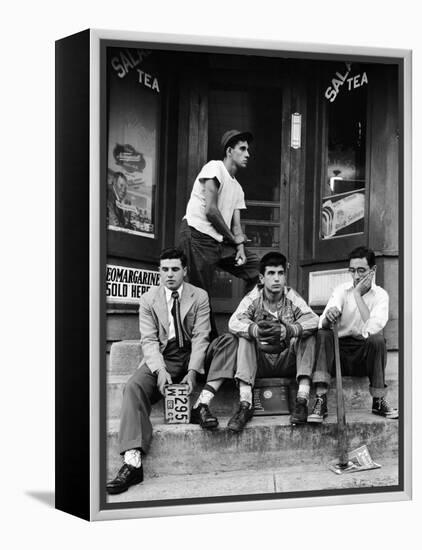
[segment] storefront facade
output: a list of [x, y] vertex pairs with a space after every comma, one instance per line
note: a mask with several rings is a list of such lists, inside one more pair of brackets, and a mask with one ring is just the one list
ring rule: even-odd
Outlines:
[[[398, 349], [399, 273], [399, 173], [400, 168], [398, 94], [399, 73], [396, 65], [384, 62], [300, 59], [218, 53], [141, 50], [108, 47], [105, 63], [108, 93], [105, 103], [107, 173], [104, 178], [107, 182], [107, 342], [138, 338], [137, 305], [140, 295], [157, 282], [158, 257], [163, 247], [177, 245], [179, 229], [196, 175], [208, 160], [221, 158], [220, 138], [231, 127], [254, 134], [249, 165], [237, 175], [245, 193], [247, 210], [242, 212], [242, 222], [252, 250], [260, 255], [272, 250], [280, 250], [289, 259], [288, 283], [299, 291], [318, 312], [324, 305], [332, 287], [346, 279], [347, 255], [355, 246], [364, 245], [374, 249], [377, 257], [377, 280], [390, 294], [390, 320], [384, 332], [389, 349]], [[217, 272], [212, 300], [221, 328], [244, 294], [243, 283], [226, 273]]]

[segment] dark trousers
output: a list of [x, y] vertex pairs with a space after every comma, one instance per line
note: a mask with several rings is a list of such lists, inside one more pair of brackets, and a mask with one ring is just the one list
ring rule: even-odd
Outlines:
[[[386, 344], [382, 334], [378, 333], [365, 338], [352, 337], [350, 336], [339, 338], [339, 347], [342, 376], [368, 377], [370, 382], [369, 391], [373, 397], [382, 397], [386, 394], [385, 371], [387, 356]], [[319, 383], [330, 384], [331, 376], [335, 376], [334, 351], [334, 341], [333, 332], [328, 329], [320, 329], [317, 334], [316, 349], [316, 361], [313, 379], [314, 384]]]
[[[186, 220], [182, 220], [180, 235], [180, 246], [187, 257], [188, 277], [190, 283], [207, 291], [211, 300], [214, 272], [219, 268], [245, 281], [247, 286], [246, 291], [250, 291], [259, 279], [259, 260], [257, 256], [245, 249], [247, 261], [242, 267], [235, 264], [235, 257], [237, 252], [236, 247], [225, 243], [220, 243], [211, 237], [198, 231], [194, 228], [189, 226]], [[214, 318], [211, 312], [211, 325], [212, 329], [211, 334], [212, 338], [217, 335]]]
[[207, 377], [207, 381], [222, 379], [233, 379], [240, 380], [253, 386], [256, 378], [263, 378], [286, 377], [299, 379], [304, 376], [311, 379], [315, 356], [315, 335], [304, 338], [292, 338], [284, 351], [276, 355], [265, 353], [258, 348], [255, 341], [250, 340], [227, 333], [219, 337], [214, 341], [220, 350], [222, 361], [212, 361]]
[[[139, 448], [144, 454], [148, 451], [152, 437], [152, 425], [150, 419], [151, 408], [153, 404], [160, 400], [162, 396], [157, 387], [157, 374], [152, 372], [145, 364], [136, 370], [125, 385], [120, 418], [119, 441], [120, 454], [130, 449]], [[171, 376], [174, 383], [180, 382], [186, 374], [190, 355], [190, 351], [180, 349], [174, 339], [167, 344], [163, 356], [167, 369]]]
[[[125, 386], [121, 411], [119, 437], [119, 450], [121, 454], [128, 450], [136, 448], [141, 449], [143, 454], [147, 453], [151, 443], [153, 432], [150, 416], [152, 405], [163, 398], [157, 387], [157, 374], [151, 372], [147, 365], [143, 365], [135, 371]], [[212, 342], [206, 354], [205, 369], [219, 368], [219, 365], [223, 365], [232, 360], [236, 361], [237, 344], [230, 339], [225, 339], [224, 335]], [[186, 374], [190, 356], [190, 351], [179, 350], [175, 340], [169, 342], [164, 351], [163, 355], [166, 367], [171, 376], [174, 383], [180, 382]]]
[[222, 379], [233, 379], [236, 372], [238, 345], [238, 338], [230, 333], [226, 333], [213, 340], [209, 347], [207, 352], [206, 365], [208, 368], [207, 382]]

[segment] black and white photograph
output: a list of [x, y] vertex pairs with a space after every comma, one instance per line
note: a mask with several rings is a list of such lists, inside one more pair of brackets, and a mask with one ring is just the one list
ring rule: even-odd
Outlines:
[[105, 325], [101, 361], [100, 500], [103, 510], [188, 504], [249, 502], [302, 497], [371, 494], [404, 491], [403, 402], [403, 64], [392, 55], [323, 54], [247, 48], [178, 45], [101, 39], [100, 173], [105, 251], [103, 308]]
[[422, 375], [419, 363], [420, 303], [421, 159], [422, 36], [416, 3], [319, 0], [197, 3], [193, 0], [142, 2], [24, 0], [3, 7], [1, 133], [5, 173], [2, 288], [2, 547], [25, 549], [126, 548], [190, 550], [285, 548], [397, 550], [416, 543], [422, 508], [421, 432], [418, 415]]

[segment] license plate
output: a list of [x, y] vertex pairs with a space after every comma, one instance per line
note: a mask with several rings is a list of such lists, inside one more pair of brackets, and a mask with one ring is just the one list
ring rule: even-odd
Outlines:
[[188, 394], [188, 385], [184, 384], [173, 384], [165, 386], [164, 406], [165, 420], [166, 423], [171, 423], [175, 424], [180, 423], [190, 423], [190, 400]]

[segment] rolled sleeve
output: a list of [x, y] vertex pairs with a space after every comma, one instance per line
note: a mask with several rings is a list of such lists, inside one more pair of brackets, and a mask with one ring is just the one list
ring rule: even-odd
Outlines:
[[197, 177], [201, 181], [203, 181], [216, 178], [220, 183], [222, 181], [221, 168], [217, 161], [210, 161], [204, 165], [201, 170]]
[[330, 308], [335, 307], [341, 312], [342, 312], [345, 297], [345, 293], [344, 286], [339, 286], [334, 289], [322, 314], [319, 319], [318, 326], [319, 329], [323, 328], [322, 323], [326, 316], [326, 313]]

